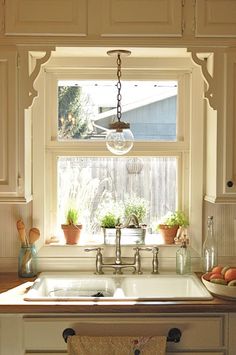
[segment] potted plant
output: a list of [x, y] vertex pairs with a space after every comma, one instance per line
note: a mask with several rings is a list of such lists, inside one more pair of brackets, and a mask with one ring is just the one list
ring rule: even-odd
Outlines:
[[78, 242], [80, 237], [80, 233], [82, 228], [82, 224], [78, 223], [79, 211], [75, 208], [70, 207], [67, 211], [66, 216], [66, 224], [62, 224], [61, 226], [63, 230], [66, 243], [71, 245], [79, 243]]
[[129, 238], [130, 242], [132, 241], [132, 243], [140, 244], [144, 243], [146, 233], [146, 229], [147, 225], [143, 223], [146, 216], [148, 208], [148, 203], [145, 199], [138, 197], [134, 197], [132, 198], [126, 199], [125, 203], [124, 204], [124, 214], [126, 221], [126, 227], [123, 232], [124, 236]]
[[120, 215], [113, 211], [107, 211], [109, 212], [105, 212], [100, 218], [100, 225], [103, 231], [104, 239], [104, 243], [107, 244], [115, 244], [115, 239], [116, 231], [115, 227], [120, 223]]
[[147, 201], [141, 198], [137, 197], [131, 198], [126, 198], [125, 202], [115, 202], [110, 201], [101, 207], [102, 213], [100, 214], [99, 223], [103, 230], [105, 244], [115, 244], [115, 238], [116, 232], [115, 228], [118, 224], [122, 224], [121, 240], [121, 244], [140, 244], [144, 242], [146, 231], [146, 226], [143, 222], [147, 212]]
[[166, 244], [174, 244], [174, 240], [176, 236], [177, 232], [180, 227], [187, 227], [189, 223], [188, 219], [183, 211], [178, 210], [174, 212], [168, 212], [161, 220], [157, 227], [157, 228], [162, 236], [165, 243]]

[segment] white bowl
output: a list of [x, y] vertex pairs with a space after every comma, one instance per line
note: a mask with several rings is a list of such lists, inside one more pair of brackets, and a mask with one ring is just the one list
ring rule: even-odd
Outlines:
[[210, 292], [214, 295], [219, 296], [224, 298], [235, 299], [236, 299], [236, 286], [231, 286], [218, 284], [205, 280], [203, 274], [202, 279], [202, 281], [203, 283]]

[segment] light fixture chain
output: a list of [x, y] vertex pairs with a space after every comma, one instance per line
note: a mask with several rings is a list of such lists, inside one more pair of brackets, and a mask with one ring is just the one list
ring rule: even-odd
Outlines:
[[117, 61], [117, 79], [118, 77], [117, 88], [118, 92], [117, 95], [117, 118], [120, 123], [122, 113], [121, 106], [121, 98], [122, 100], [121, 91], [121, 59], [120, 55], [118, 52]]

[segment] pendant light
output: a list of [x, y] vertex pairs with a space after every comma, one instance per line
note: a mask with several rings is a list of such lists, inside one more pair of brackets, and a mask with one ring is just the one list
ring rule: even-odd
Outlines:
[[117, 75], [118, 81], [116, 86], [118, 91], [117, 96], [117, 121], [110, 124], [110, 128], [107, 134], [106, 139], [106, 146], [110, 152], [116, 155], [123, 155], [127, 153], [132, 149], [133, 145], [134, 137], [130, 129], [130, 124], [126, 122], [122, 122], [121, 119], [122, 112], [121, 111], [121, 80], [120, 82], [121, 76], [121, 56], [129, 56], [132, 52], [125, 50], [112, 50], [107, 52], [108, 55], [113, 56], [117, 56]]

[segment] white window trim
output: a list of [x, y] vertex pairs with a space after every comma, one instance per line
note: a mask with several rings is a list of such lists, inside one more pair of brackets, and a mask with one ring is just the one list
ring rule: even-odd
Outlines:
[[[142, 64], [141, 67], [145, 67], [145, 80], [150, 78], [154, 80], [163, 78], [172, 80], [179, 79], [179, 90], [183, 90], [186, 106], [178, 102], [179, 112], [178, 119], [183, 119], [184, 132], [177, 132], [179, 142], [170, 143], [153, 143], [136, 142], [129, 156], [152, 155], [156, 148], [164, 155], [170, 155], [170, 151], [173, 152], [173, 147], [184, 169], [179, 169], [178, 180], [182, 181], [180, 193], [181, 197], [181, 207], [189, 205], [189, 215], [191, 222], [190, 233], [192, 244], [193, 254], [198, 257], [201, 249], [203, 185], [203, 81], [200, 74], [200, 70], [189, 59], [189, 66], [184, 60], [184, 69], [181, 64], [179, 70], [175, 60], [167, 62], [170, 66], [174, 64], [175, 70], [154, 70], [152, 61], [152, 69], [148, 68], [148, 61], [146, 57], [146, 65]], [[52, 202], [47, 200], [47, 190], [49, 186], [55, 197], [56, 191], [51, 174], [55, 174], [55, 166], [51, 162], [62, 149], [55, 139], [55, 133], [52, 129], [52, 125], [47, 125], [46, 117], [57, 117], [55, 110], [57, 97], [56, 99], [55, 85], [58, 79], [74, 80], [79, 73], [80, 80], [82, 75], [88, 79], [91, 74], [91, 68], [77, 69], [72, 69], [68, 58], [60, 59], [60, 67], [54, 68], [55, 58], [42, 72], [36, 83], [37, 89], [40, 94], [33, 107], [33, 137], [34, 147], [33, 188], [34, 192], [33, 209], [34, 224], [39, 226], [41, 233], [41, 239], [38, 244], [39, 256], [42, 260], [41, 269], [45, 269], [46, 265], [51, 265], [52, 259], [63, 256], [67, 262], [71, 258], [81, 257], [91, 259], [95, 259], [84, 252], [84, 246], [72, 246], [74, 247], [44, 245], [46, 233], [50, 228], [48, 215], [54, 213]], [[68, 154], [75, 155], [75, 149], [75, 145], [80, 147], [76, 153], [76, 155], [96, 156], [103, 155], [111, 156], [109, 152], [104, 148], [104, 142], [64, 142], [64, 148]], [[161, 246], [161, 256], [165, 259], [175, 256], [176, 246], [170, 247]], [[114, 70], [108, 70], [105, 65], [104, 71], [109, 79], [114, 79]], [[104, 73], [99, 75], [93, 67], [92, 79], [104, 79]], [[190, 133], [190, 140], [186, 139], [188, 129], [189, 115], [191, 116]], [[127, 256], [134, 255], [130, 247], [123, 247]], [[125, 79], [137, 79], [131, 71], [126, 74]], [[113, 255], [113, 248], [106, 247], [106, 256]], [[46, 105], [46, 100], [50, 96], [50, 105]], [[189, 145], [191, 145], [191, 155], [189, 160]], [[102, 70], [100, 61], [97, 69]], [[70, 69], [62, 68], [65, 63]], [[189, 186], [193, 187], [188, 195]], [[191, 171], [191, 179], [187, 177]], [[46, 133], [46, 138], [44, 138], [44, 129]], [[49, 96], [48, 87], [51, 92]]]

